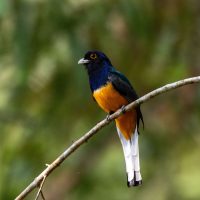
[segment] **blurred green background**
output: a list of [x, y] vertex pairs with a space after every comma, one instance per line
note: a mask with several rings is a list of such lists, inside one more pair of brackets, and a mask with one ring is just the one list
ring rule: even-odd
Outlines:
[[[200, 71], [200, 0], [125, 0], [107, 1], [93, 0], [0, 0], [0, 199], [5, 200], [14, 199], [45, 167], [45, 163], [50, 163], [74, 141], [105, 117], [105, 113], [98, 108], [91, 96], [87, 76], [83, 66], [78, 66], [77, 62], [87, 50], [98, 49], [104, 52], [111, 58], [113, 65], [127, 76], [140, 96], [167, 83], [188, 77], [199, 75]], [[145, 130], [141, 130], [140, 145], [141, 168], [144, 182], [143, 187], [127, 188], [126, 182], [124, 158], [114, 123], [106, 127], [65, 161], [46, 181], [44, 187], [44, 193], [47, 200], [64, 199], [73, 200], [77, 199], [88, 200], [96, 199], [125, 200], [134, 199], [147, 200], [185, 200], [189, 199], [200, 200], [200, 85], [190, 85], [159, 96], [142, 105], [142, 109], [145, 122]], [[33, 199], [36, 193], [35, 189], [26, 199]]]

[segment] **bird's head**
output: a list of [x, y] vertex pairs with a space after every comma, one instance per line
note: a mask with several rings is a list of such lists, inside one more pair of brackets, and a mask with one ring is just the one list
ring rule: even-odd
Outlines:
[[103, 53], [99, 51], [95, 50], [91, 51], [89, 51], [85, 54], [84, 58], [81, 58], [78, 62], [78, 64], [82, 64], [85, 65], [87, 70], [90, 71], [95, 71], [97, 69], [107, 66], [111, 66], [111, 63], [107, 56]]

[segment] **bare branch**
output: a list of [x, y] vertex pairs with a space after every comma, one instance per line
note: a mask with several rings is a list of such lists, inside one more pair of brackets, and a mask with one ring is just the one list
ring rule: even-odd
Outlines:
[[77, 140], [68, 148], [54, 161], [50, 164], [47, 167], [38, 177], [36, 177], [34, 181], [28, 185], [26, 189], [21, 193], [17, 196], [15, 200], [21, 200], [23, 199], [35, 188], [44, 180], [44, 177], [46, 177], [54, 170], [68, 157], [83, 144], [86, 142], [101, 129], [105, 126], [107, 125], [116, 118], [123, 114], [124, 111], [128, 111], [141, 104], [149, 100], [154, 97], [158, 96], [158, 95], [166, 92], [171, 90], [185, 85], [192, 84], [200, 82], [200, 76], [195, 77], [189, 78], [172, 83], [166, 85], [155, 90], [145, 95], [133, 102], [124, 107], [123, 111], [120, 109], [111, 115], [110, 116], [110, 117], [103, 120], [96, 124], [93, 128], [80, 138]]

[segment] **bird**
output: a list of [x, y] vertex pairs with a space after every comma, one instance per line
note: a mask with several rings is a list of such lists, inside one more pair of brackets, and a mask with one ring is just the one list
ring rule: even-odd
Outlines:
[[77, 63], [85, 66], [89, 79], [89, 83], [93, 98], [102, 109], [109, 115], [120, 109], [124, 110], [124, 114], [115, 119], [116, 126], [117, 130], [122, 146], [125, 162], [127, 178], [127, 187], [136, 186], [140, 186], [142, 183], [142, 177], [140, 171], [139, 148], [138, 138], [139, 134], [139, 125], [141, 120], [144, 125], [143, 117], [139, 106], [129, 111], [125, 112], [124, 107], [131, 102], [137, 100], [138, 96], [127, 78], [113, 66], [110, 60], [103, 52], [96, 50], [89, 50]]

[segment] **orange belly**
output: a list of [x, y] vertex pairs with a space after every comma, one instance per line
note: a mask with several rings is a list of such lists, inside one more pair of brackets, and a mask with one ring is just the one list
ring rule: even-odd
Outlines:
[[[100, 107], [106, 112], [108, 113], [112, 111], [113, 112], [114, 112], [123, 106], [128, 104], [128, 101], [118, 92], [115, 89], [111, 83], [109, 83], [104, 86], [98, 89], [93, 92], [93, 96], [97, 102]], [[134, 131], [136, 126], [137, 119], [137, 115], [135, 110], [132, 110], [119, 117], [114, 121], [116, 121], [116, 125], [120, 130], [124, 136], [127, 140], [130, 139], [130, 138]]]
[[112, 111], [114, 112], [115, 111], [124, 105], [126, 105], [128, 103], [126, 99], [117, 92], [114, 88], [111, 83], [109, 83], [104, 86], [94, 91], [93, 96], [97, 102], [100, 107], [106, 112], [108, 113]]

